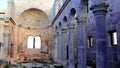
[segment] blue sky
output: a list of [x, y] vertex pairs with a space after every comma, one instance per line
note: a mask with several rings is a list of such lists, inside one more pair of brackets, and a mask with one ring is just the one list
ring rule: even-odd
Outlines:
[[53, 4], [55, 0], [52, 0]]
[[7, 9], [7, 0], [0, 0], [0, 10], [3, 9]]
[[[7, 9], [7, 1], [9, 0], [0, 0], [0, 10], [3, 9], [1, 10], [6, 9]], [[52, 0], [53, 4], [55, 0]], [[16, 0], [14, 0], [14, 1], [15, 1]]]

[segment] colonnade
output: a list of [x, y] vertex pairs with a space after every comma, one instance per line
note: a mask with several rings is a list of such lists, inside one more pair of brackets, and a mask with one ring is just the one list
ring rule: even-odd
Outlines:
[[[77, 40], [78, 44], [77, 42], [78, 56], [78, 68], [86, 68], [87, 64], [86, 59], [86, 47], [87, 43], [86, 22], [87, 18], [86, 20], [87, 14], [87, 1], [85, 1], [81, 0], [81, 2], [78, 8], [77, 7], [78, 11], [75, 10], [75, 11], [76, 12], [71, 14], [71, 11], [69, 16], [67, 19], [67, 28], [63, 28], [59, 29], [62, 31], [57, 31], [56, 34], [59, 33], [61, 34], [56, 36], [58, 36], [58, 40], [56, 44], [58, 46], [57, 50], [58, 54], [58, 62], [59, 62], [66, 68], [66, 67], [71, 68], [75, 68], [75, 64], [74, 51], [75, 46], [74, 41], [75, 43], [74, 39], [75, 37], [74, 33], [75, 29], [76, 28], [77, 28]], [[106, 32], [105, 27], [106, 29], [105, 24], [105, 18], [107, 10], [108, 5], [107, 4], [103, 2], [104, 3], [99, 2], [101, 3], [96, 3], [92, 5], [90, 9], [92, 10], [95, 18], [96, 24], [96, 68], [107, 68], [107, 48], [105, 30]], [[77, 22], [77, 27], [76, 27], [75, 26], [75, 21], [72, 20], [76, 20], [77, 21], [76, 24]], [[67, 45], [68, 47], [68, 61], [67, 58]], [[63, 21], [63, 25], [61, 22], [61, 27], [65, 25]], [[60, 28], [59, 27], [59, 23], [57, 27], [56, 29]], [[75, 13], [76, 15], [77, 14], [75, 19], [74, 17]], [[72, 8], [71, 10], [73, 12]], [[70, 17], [72, 16], [73, 18]]]

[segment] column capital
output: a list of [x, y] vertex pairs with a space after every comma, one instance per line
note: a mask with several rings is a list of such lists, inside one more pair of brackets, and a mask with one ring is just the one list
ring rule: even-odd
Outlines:
[[5, 32], [2, 34], [6, 37], [8, 37], [10, 34], [11, 33]]
[[91, 6], [90, 9], [91, 11], [92, 9], [93, 13], [95, 16], [100, 15], [105, 15], [107, 11], [107, 7], [110, 6], [106, 3], [99, 3], [101, 4], [96, 4]]
[[67, 25], [68, 27], [68, 31], [70, 29], [74, 29], [75, 28], [75, 24], [71, 23]]
[[[95, 17], [96, 23], [96, 62], [97, 60], [96, 64], [96, 68], [107, 68], [107, 62], [108, 64], [107, 57], [107, 53], [106, 48], [107, 50], [106, 40], [105, 42], [106, 38], [106, 32], [105, 27], [106, 29], [105, 22], [105, 17], [107, 10], [108, 5], [105, 3], [100, 3], [102, 4], [98, 4], [91, 6], [91, 10], [92, 10]], [[103, 49], [104, 47], [104, 51]], [[104, 40], [101, 40], [102, 39]]]
[[57, 33], [57, 37], [60, 36], [61, 36], [61, 31], [58, 31]]
[[67, 29], [66, 28], [62, 28], [61, 31], [63, 33], [67, 33]]
[[80, 18], [82, 19], [76, 18], [78, 26], [79, 24], [80, 26], [80, 22], [81, 24], [86, 22], [86, 18]]
[[57, 37], [57, 33], [54, 33], [54, 37], [56, 38]]
[[58, 38], [59, 33], [60, 32], [56, 31], [56, 35]]

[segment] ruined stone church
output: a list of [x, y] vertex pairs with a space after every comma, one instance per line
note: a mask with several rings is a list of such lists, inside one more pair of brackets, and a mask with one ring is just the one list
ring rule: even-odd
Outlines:
[[7, 3], [7, 9], [5, 10], [1, 10], [0, 8], [0, 68], [120, 68], [120, 21], [119, 23], [120, 15], [120, 1], [118, 0], [54, 0], [54, 2], [51, 0], [8, 0]]

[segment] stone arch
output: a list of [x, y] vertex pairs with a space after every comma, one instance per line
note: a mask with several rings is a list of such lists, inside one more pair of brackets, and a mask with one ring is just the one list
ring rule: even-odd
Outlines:
[[[67, 21], [68, 21], [66, 16], [64, 16], [62, 26], [61, 33], [62, 31], [62, 39], [61, 37], [62, 41], [60, 42], [62, 42], [61, 46], [62, 50], [61, 48], [62, 55], [62, 59], [60, 60], [62, 60], [62, 64], [64, 65], [68, 63], [66, 63], [68, 59], [68, 41], [67, 43], [68, 39], [68, 35], [67, 32], [68, 34], [67, 25]], [[66, 68], [68, 66], [64, 66]]]
[[63, 20], [67, 22], [67, 18], [68, 17], [64, 16]]
[[[19, 17], [20, 22], [19, 20], [20, 23], [18, 23], [22, 25], [21, 29], [22, 28], [21, 34], [23, 35], [21, 35], [22, 39], [21, 40], [23, 41], [20, 41], [24, 44], [20, 44], [24, 46], [23, 48], [27, 48], [26, 47], [27, 43], [26, 45], [27, 41], [27, 36], [32, 35], [34, 36], [41, 35], [40, 37], [41, 37], [42, 42], [41, 46], [44, 46], [44, 40], [43, 42], [44, 38], [48, 39], [46, 36], [47, 32], [48, 31], [42, 28], [44, 28], [49, 24], [48, 15], [47, 17], [46, 13], [39, 9], [35, 8], [30, 8], [22, 12], [20, 16]], [[39, 51], [41, 51], [40, 49]]]
[[76, 22], [76, 12], [75, 8], [71, 8], [69, 16], [69, 23], [74, 24], [75, 26]]
[[[22, 35], [20, 37], [21, 41], [17, 43], [21, 44], [19, 43], [23, 42], [21, 43], [23, 44], [19, 45], [24, 47], [21, 47], [21, 49], [23, 52], [24, 50], [27, 56], [30, 55], [31, 55], [30, 58], [36, 58], [37, 57], [38, 58], [42, 58], [37, 56], [38, 55], [33, 55], [35, 54], [41, 55], [43, 51], [44, 52], [48, 52], [46, 51], [48, 47], [45, 43], [44, 40], [48, 40], [51, 39], [47, 36], [51, 36], [46, 34], [48, 34], [48, 30], [44, 28], [49, 24], [48, 15], [47, 17], [46, 13], [39, 9], [35, 8], [30, 8], [26, 10], [21, 13], [19, 17], [20, 21], [19, 21], [22, 26], [20, 27], [21, 29], [19, 33]], [[36, 37], [34, 36], [39, 36], [41, 39], [42, 44], [41, 42], [41, 48], [40, 49], [36, 48], [38, 49], [27, 49], [27, 37], [31, 35], [33, 36]], [[46, 57], [43, 55], [42, 55], [42, 56]], [[33, 20], [33, 24], [32, 22]], [[31, 56], [35, 56], [33, 57]]]
[[75, 16], [76, 12], [76, 11], [73, 7], [70, 11], [70, 15], [73, 16]]
[[67, 29], [67, 17], [65, 16], [64, 15], [62, 27], [63, 28]]
[[[51, 10], [53, 3], [53, 1], [51, 0], [34, 0], [36, 1], [28, 0], [23, 1], [21, 0], [15, 0], [15, 8], [16, 6], [15, 11], [17, 12], [16, 15], [19, 16], [21, 13], [22, 12], [30, 8], [35, 8], [39, 9], [43, 11], [44, 11], [49, 17], [51, 13], [47, 12]], [[28, 3], [29, 3], [29, 4], [28, 5]], [[43, 4], [44, 3], [46, 4]], [[27, 5], [26, 6], [26, 4], [27, 4]], [[49, 5], [49, 6], [48, 7], [48, 5]], [[46, 10], [47, 10], [47, 11], [46, 12]], [[18, 19], [19, 19], [20, 18], [18, 18]]]
[[62, 50], [61, 47], [62, 49], [62, 32], [61, 31], [62, 27], [62, 23], [60, 21], [58, 24], [58, 55], [59, 53], [58, 57], [58, 61], [61, 62], [61, 59], [62, 55], [61, 57], [62, 52], [61, 54]]
[[41, 10], [36, 8], [31, 8], [27, 9], [20, 14], [19, 19], [19, 24], [23, 25], [27, 27], [32, 27], [43, 28], [47, 27], [48, 23], [49, 25], [49, 20], [47, 14]]
[[[76, 41], [75, 43], [76, 36], [74, 35], [78, 34], [76, 32], [76, 24], [77, 26], [76, 21], [75, 15], [76, 17], [76, 12], [75, 8], [71, 8], [70, 13], [68, 19], [67, 27], [68, 29], [68, 41], [67, 39], [68, 43], [68, 52], [69, 50], [68, 55], [69, 55], [68, 60], [71, 60], [69, 61], [68, 64], [68, 68], [75, 68], [74, 65], [75, 67], [75, 63], [71, 62], [70, 61], [74, 61], [75, 57], [75, 49], [76, 43], [75, 45]], [[72, 58], [73, 59], [71, 59], [71, 58]]]
[[58, 31], [60, 31], [62, 26], [62, 23], [60, 21], [58, 24]]
[[54, 32], [56, 32], [58, 28], [57, 24], [54, 28]]
[[42, 10], [37, 8], [27, 8], [29, 9], [25, 9], [25, 10], [21, 12], [21, 14], [25, 12], [25, 11], [32, 10], [37, 10], [42, 12], [47, 15], [46, 16], [48, 15]]

